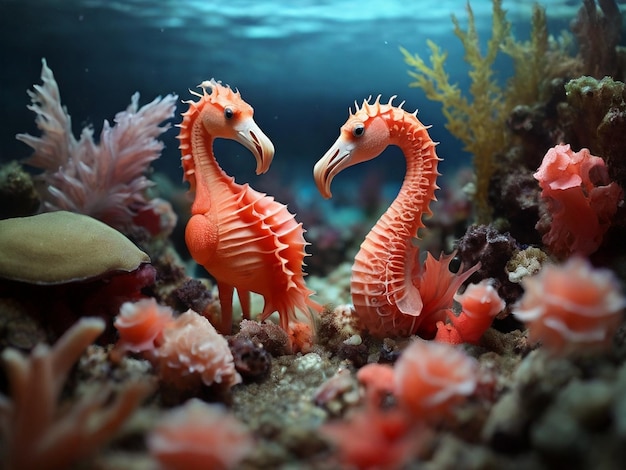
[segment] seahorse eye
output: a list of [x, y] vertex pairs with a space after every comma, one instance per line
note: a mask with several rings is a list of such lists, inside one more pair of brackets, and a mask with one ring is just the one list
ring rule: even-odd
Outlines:
[[234, 116], [234, 112], [232, 108], [228, 107], [227, 106], [224, 110], [224, 115], [226, 119], [230, 119]]
[[363, 135], [365, 130], [365, 126], [361, 123], [357, 124], [356, 124], [353, 129], [353, 134], [355, 137], [359, 137]]

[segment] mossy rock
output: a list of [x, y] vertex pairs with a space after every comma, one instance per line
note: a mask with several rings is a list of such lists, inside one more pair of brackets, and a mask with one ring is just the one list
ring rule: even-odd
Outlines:
[[32, 216], [0, 220], [0, 278], [37, 284], [58, 284], [100, 278], [114, 272], [130, 272], [136, 270], [141, 264], [150, 262], [150, 258], [126, 237], [115, 229], [93, 218], [80, 214], [63, 211], [57, 211]]

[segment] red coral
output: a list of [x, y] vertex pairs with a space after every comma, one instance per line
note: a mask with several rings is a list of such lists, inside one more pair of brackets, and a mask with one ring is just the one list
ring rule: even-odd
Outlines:
[[134, 303], [128, 301], [121, 306], [119, 315], [115, 319], [114, 325], [118, 332], [120, 338], [116, 346], [116, 350], [123, 351], [141, 352], [154, 350], [162, 340], [162, 333], [164, 328], [174, 321], [172, 309], [158, 304], [154, 298], [140, 300]]
[[450, 323], [437, 322], [438, 329], [435, 340], [452, 344], [468, 343], [476, 344], [491, 325], [493, 320], [498, 313], [504, 309], [506, 303], [499, 296], [490, 279], [486, 279], [477, 284], [470, 284], [462, 295], [457, 294], [454, 299], [461, 304], [462, 310], [458, 317], [448, 312]]
[[401, 355], [394, 368], [394, 394], [397, 398], [400, 406], [412, 415], [421, 419], [436, 419], [450, 413], [453, 406], [475, 391], [479, 378], [479, 368], [476, 360], [450, 345], [442, 343], [420, 340], [415, 340]]
[[611, 271], [604, 269], [594, 269], [584, 258], [574, 257], [561, 266], [547, 265], [537, 275], [524, 278], [522, 282], [526, 292], [512, 312], [527, 325], [531, 342], [541, 342], [544, 347], [555, 353], [560, 354], [577, 351], [592, 351], [609, 347], [614, 334], [623, 319], [622, 312], [626, 304], [626, 299], [621, 292], [618, 280]]
[[422, 447], [426, 435], [423, 428], [412, 423], [409, 417], [397, 410], [384, 412], [372, 405], [359, 410], [347, 420], [332, 422], [322, 427], [322, 433], [330, 438], [338, 452], [338, 458], [343, 468], [358, 469], [384, 469], [388, 470], [402, 468]]
[[221, 405], [209, 404], [193, 398], [180, 407], [169, 411], [148, 437], [148, 447], [150, 452], [158, 461], [161, 468], [168, 470], [185, 470], [206, 469], [225, 470], [235, 468], [253, 448], [253, 440], [249, 430]]
[[610, 182], [607, 168], [602, 158], [591, 155], [588, 149], [582, 149], [576, 153], [571, 150], [569, 145], [557, 145], [546, 153], [541, 165], [533, 177], [538, 180], [542, 190], [541, 195], [547, 206], [551, 221], [540, 220], [536, 228], [543, 232], [543, 227], [549, 222], [549, 229], [543, 236], [543, 241], [557, 257], [565, 257], [575, 253], [585, 256], [595, 252], [599, 247], [623, 196], [622, 188], [614, 182]]

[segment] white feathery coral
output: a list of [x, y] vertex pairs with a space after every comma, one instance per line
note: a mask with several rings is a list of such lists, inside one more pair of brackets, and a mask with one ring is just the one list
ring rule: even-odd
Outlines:
[[10, 398], [0, 394], [0, 454], [7, 470], [40, 470], [65, 468], [92, 453], [109, 440], [151, 390], [151, 385], [146, 383], [132, 383], [127, 385], [111, 399], [111, 390], [105, 387], [97, 393], [83, 395], [70, 406], [60, 406], [59, 397], [70, 370], [84, 351], [104, 330], [104, 322], [97, 318], [83, 318], [68, 330], [52, 347], [42, 344], [36, 346], [28, 357], [11, 348], [4, 349], [2, 356], [9, 384]]
[[36, 123], [43, 136], [38, 137], [27, 134], [19, 134], [15, 137], [34, 149], [34, 154], [26, 160], [27, 164], [45, 171], [38, 177], [41, 181], [40, 193], [46, 211], [63, 210], [87, 214], [119, 229], [124, 229], [133, 225], [132, 218], [149, 202], [144, 191], [154, 184], [144, 175], [152, 161], [158, 158], [164, 145], [156, 138], [170, 128], [169, 124], [159, 125], [164, 121], [173, 117], [177, 96], [170, 94], [163, 98], [159, 97], [140, 108], [138, 104], [139, 94], [135, 93], [128, 108], [116, 114], [113, 127], [105, 120], [98, 144], [94, 143], [94, 130], [90, 127], [84, 128], [78, 140], [73, 136], [70, 116], [62, 105], [58, 86], [51, 70], [44, 59], [41, 73], [42, 85], [34, 85], [34, 91], [28, 91], [32, 102], [28, 108], [36, 113]]

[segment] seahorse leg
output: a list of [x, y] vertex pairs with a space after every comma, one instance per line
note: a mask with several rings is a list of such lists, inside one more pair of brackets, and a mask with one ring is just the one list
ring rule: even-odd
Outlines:
[[249, 320], [250, 318], [250, 312], [251, 308], [250, 299], [250, 291], [243, 291], [238, 289], [237, 291], [242, 311], [242, 318]]
[[232, 332], [232, 316], [233, 308], [232, 304], [234, 287], [219, 281], [217, 282], [221, 311], [220, 324], [218, 329], [221, 334], [230, 335]]

